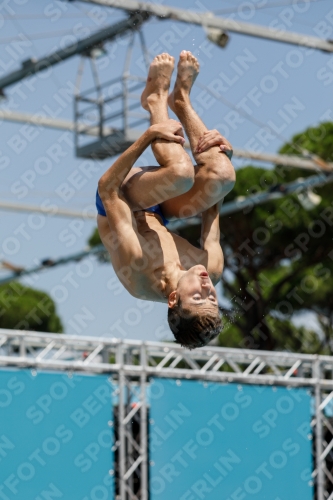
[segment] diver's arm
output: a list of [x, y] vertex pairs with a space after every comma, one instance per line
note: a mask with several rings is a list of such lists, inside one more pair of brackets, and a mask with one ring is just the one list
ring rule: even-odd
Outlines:
[[184, 139], [179, 133], [181, 129], [181, 124], [175, 120], [169, 119], [169, 120], [150, 126], [141, 136], [141, 137], [130, 146], [101, 177], [98, 186], [99, 194], [103, 202], [110, 192], [120, 192], [121, 185], [134, 164], [153, 140], [160, 138], [183, 144], [184, 143]]
[[219, 211], [222, 202], [219, 202], [207, 210], [202, 213], [201, 242], [201, 247], [207, 254], [207, 272], [214, 277], [213, 282], [218, 282], [221, 276], [223, 269], [224, 261], [222, 249], [220, 243]]

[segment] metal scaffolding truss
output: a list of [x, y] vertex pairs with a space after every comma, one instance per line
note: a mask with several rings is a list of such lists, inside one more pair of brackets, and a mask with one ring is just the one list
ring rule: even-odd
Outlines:
[[333, 424], [331, 406], [333, 398], [333, 357], [283, 352], [260, 351], [207, 346], [190, 352], [176, 344], [157, 342], [147, 342], [112, 338], [84, 337], [0, 329], [0, 367], [29, 368], [34, 371], [41, 369], [110, 374], [115, 382], [118, 401], [115, 430], [117, 463], [116, 472], [116, 489], [120, 500], [148, 500], [147, 433], [147, 414], [149, 410], [147, 391], [150, 377], [157, 377], [226, 383], [255, 384], [292, 388], [307, 387], [313, 395], [314, 404], [312, 426], [313, 430], [315, 463], [313, 474], [317, 500], [333, 500], [333, 471], [331, 453], [333, 446]]

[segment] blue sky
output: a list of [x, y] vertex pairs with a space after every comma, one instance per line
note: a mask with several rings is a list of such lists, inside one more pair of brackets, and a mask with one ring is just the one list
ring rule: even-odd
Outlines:
[[[177, 58], [182, 49], [192, 50], [200, 60], [201, 72], [192, 93], [194, 105], [208, 128], [219, 128], [235, 147], [274, 152], [295, 133], [332, 118], [333, 55], [322, 52], [231, 33], [227, 48], [221, 49], [207, 41], [205, 31], [200, 27], [153, 19], [144, 25], [143, 31], [151, 57], [165, 50]], [[0, 145], [1, 199], [24, 204], [54, 204], [60, 207], [80, 210], [92, 208], [98, 179], [111, 163], [111, 159], [98, 162], [88, 174], [82, 175], [83, 160], [75, 157], [73, 135], [68, 132], [32, 127], [2, 121], [0, 125], [1, 140]], [[139, 301], [131, 296], [120, 286], [110, 265], [102, 265], [93, 258], [51, 270], [21, 281], [47, 292], [54, 297], [67, 334], [102, 335], [151, 340], [170, 338], [166, 321], [166, 305]], [[0, 77], [20, 67], [21, 62], [31, 57], [39, 58], [99, 29], [125, 18], [123, 11], [98, 7], [88, 3], [57, 1], [48, 3], [35, 0], [10, 0], [0, 5]], [[94, 222], [0, 211], [0, 258], [28, 268], [45, 258], [55, 258], [82, 250], [95, 226]], [[269, 26], [327, 39], [333, 38], [333, 9], [330, 0], [282, 2], [261, 0], [249, 2], [217, 2], [212, 0], [194, 1], [183, 0], [180, 7], [203, 11], [219, 11], [219, 15], [264, 26]], [[73, 120], [73, 99], [68, 95], [75, 83], [80, 57], [74, 57], [43, 73], [36, 75], [6, 89], [7, 100], [1, 103], [1, 108], [30, 113], [39, 113], [69, 120]], [[100, 80], [106, 81], [121, 75], [129, 38], [125, 37], [107, 45], [108, 55], [97, 61]], [[145, 76], [145, 70], [137, 42], [130, 67], [132, 75]], [[147, 150], [138, 164], [155, 164], [152, 154]], [[220, 99], [214, 99], [202, 86], [210, 86], [220, 93]], [[72, 194], [65, 199], [61, 186], [65, 184], [73, 186]], [[91, 77], [86, 74], [83, 80], [83, 87], [91, 85]], [[179, 2], [169, 0], [162, 3], [179, 7]], [[238, 169], [246, 163], [235, 159], [234, 164]], [[268, 123], [271, 135], [263, 130]], [[87, 319], [78, 321], [78, 313]]]

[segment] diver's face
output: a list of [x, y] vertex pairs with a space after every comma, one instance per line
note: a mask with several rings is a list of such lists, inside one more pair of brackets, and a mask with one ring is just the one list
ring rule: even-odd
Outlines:
[[210, 309], [216, 309], [218, 305], [216, 291], [205, 267], [201, 265], [196, 265], [189, 269], [178, 282], [177, 291], [183, 307], [190, 308], [194, 306], [198, 306]]

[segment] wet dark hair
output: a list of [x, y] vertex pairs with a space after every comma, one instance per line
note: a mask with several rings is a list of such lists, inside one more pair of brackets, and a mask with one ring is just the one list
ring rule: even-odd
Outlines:
[[168, 321], [170, 328], [174, 335], [176, 342], [189, 349], [192, 349], [205, 346], [212, 340], [218, 336], [223, 327], [219, 309], [216, 307], [216, 312], [205, 309], [200, 310], [200, 306], [195, 306], [191, 309], [182, 307], [180, 299], [179, 299], [177, 304], [172, 308], [169, 307], [168, 312]]

